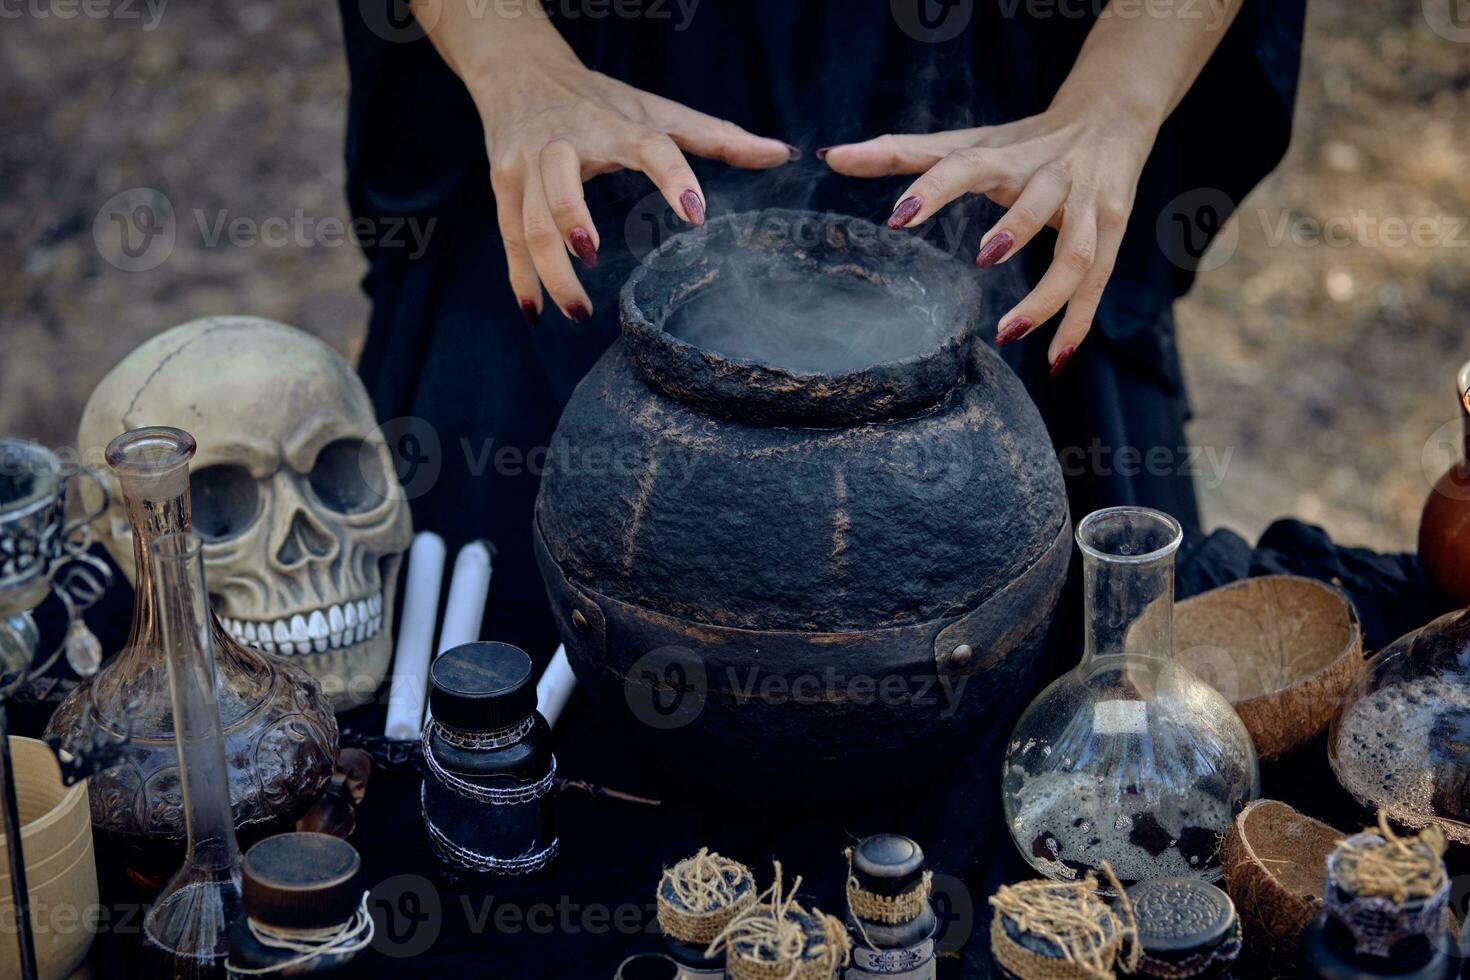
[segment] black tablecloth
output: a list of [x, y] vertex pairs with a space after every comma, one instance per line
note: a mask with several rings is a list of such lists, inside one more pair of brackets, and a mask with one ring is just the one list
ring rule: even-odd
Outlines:
[[[602, 799], [571, 789], [555, 797], [562, 852], [555, 867], [538, 877], [464, 889], [438, 877], [418, 813], [420, 774], [412, 763], [377, 768], [352, 839], [363, 857], [378, 936], [347, 974], [364, 977], [416, 975], [510, 978], [610, 977], [625, 955], [661, 947], [651, 898], [662, 869], [705, 845], [750, 865], [764, 885], [777, 858], [788, 880], [800, 874], [803, 901], [840, 915], [845, 848], [868, 833], [895, 830], [921, 842], [936, 873], [936, 903], [942, 923], [940, 977], [989, 977], [987, 898], [1000, 883], [1031, 876], [1001, 825], [997, 753], [1005, 730], [937, 749], [949, 758], [945, 776], [922, 791], [871, 806], [802, 813], [782, 801], [753, 794], [741, 808], [711, 800], [679, 798], [677, 773], [661, 772], [658, 759], [635, 753], [620, 731], [575, 697], [554, 733], [561, 776], [666, 801], [659, 807]], [[1179, 592], [1182, 597], [1248, 575], [1291, 572], [1340, 583], [1357, 602], [1371, 650], [1428, 621], [1449, 606], [1425, 581], [1412, 555], [1383, 555], [1335, 546], [1321, 530], [1292, 521], [1274, 524], [1255, 548], [1229, 532], [1189, 537], [1179, 559]], [[1347, 830], [1366, 817], [1334, 782], [1322, 741], [1264, 769], [1264, 792]], [[132, 977], [139, 916], [132, 895], [116, 880], [103, 880], [104, 903], [112, 903], [92, 953], [94, 976]], [[381, 733], [383, 708], [369, 707], [341, 716], [348, 732]], [[126, 608], [115, 598], [109, 601], [103, 632], [126, 629]], [[17, 728], [38, 728], [45, 715], [34, 710], [17, 718]]]

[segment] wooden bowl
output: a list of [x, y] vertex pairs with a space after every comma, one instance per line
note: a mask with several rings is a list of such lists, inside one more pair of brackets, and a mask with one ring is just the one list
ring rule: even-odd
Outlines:
[[[22, 828], [21, 833], [39, 972], [45, 980], [68, 978], [85, 959], [93, 939], [93, 915], [99, 901], [86, 782], [64, 787], [56, 758], [46, 744], [31, 738], [9, 738]], [[0, 980], [19, 978], [18, 949], [14, 928], [0, 929]], [[0, 922], [14, 922], [7, 840], [0, 834]]]
[[1298, 936], [1322, 908], [1326, 858], [1346, 836], [1333, 827], [1301, 814], [1287, 804], [1272, 800], [1257, 800], [1248, 805], [1237, 817], [1223, 843], [1221, 853], [1226, 890], [1236, 905], [1249, 955], [1276, 977], [1294, 976]]
[[1251, 734], [1261, 761], [1269, 761], [1309, 743], [1327, 729], [1346, 689], [1364, 668], [1362, 629], [1352, 602], [1338, 588], [1304, 577], [1279, 575], [1244, 579], [1177, 603], [1174, 615], [1176, 661], [1215, 687], [1232, 702]]

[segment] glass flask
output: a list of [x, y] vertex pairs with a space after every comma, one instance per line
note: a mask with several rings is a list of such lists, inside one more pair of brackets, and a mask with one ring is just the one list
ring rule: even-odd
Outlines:
[[1453, 464], [1436, 482], [1424, 506], [1418, 537], [1418, 551], [1421, 563], [1437, 585], [1459, 605], [1470, 605], [1470, 361], [1457, 374], [1457, 394], [1460, 426], [1448, 426], [1435, 433], [1444, 439], [1433, 439], [1426, 449], [1426, 463], [1430, 448], [1438, 443], [1455, 457]]
[[208, 608], [201, 540], [191, 533], [171, 533], [151, 543], [151, 581], [161, 658], [166, 662], [177, 756], [175, 777], [181, 793], [187, 843], [185, 863], [165, 887], [144, 917], [145, 955], [155, 968], [149, 973], [178, 979], [223, 976], [223, 961], [228, 953], [228, 935], [242, 911], [241, 858], [234, 829], [216, 689], [216, 676], [212, 637], [213, 618]]
[[[164, 536], [190, 529], [189, 464], [196, 447], [191, 435], [174, 427], [145, 427], [127, 432], [110, 442], [105, 457], [117, 475], [131, 528], [136, 568], [136, 593], [131, 630], [126, 646], [59, 706], [48, 725], [47, 733], [82, 743], [95, 730], [129, 735], [120, 764], [88, 780], [92, 824], [107, 837], [109, 860], [121, 860], [133, 882], [146, 889], [157, 889], [179, 864], [185, 831], [171, 697], [164, 663], [152, 544]], [[237, 831], [253, 838], [292, 829], [295, 819], [318, 796], [331, 778], [339, 738], [335, 717], [316, 680], [282, 658], [237, 644], [211, 616], [207, 615], [218, 680], [218, 713], [222, 730], [229, 795]]]
[[1458, 843], [1470, 844], [1470, 609], [1442, 617], [1382, 649], [1347, 693], [1329, 731], [1329, 759], [1340, 784], [1364, 805], [1407, 827], [1421, 828], [1433, 823]]
[[1217, 844], [1238, 811], [1259, 793], [1259, 765], [1249, 733], [1227, 699], [1173, 660], [1174, 556], [1183, 536], [1179, 524], [1168, 515], [1144, 508], [1123, 507], [1097, 511], [1082, 521], [1075, 534], [1084, 556], [1085, 646], [1081, 664], [1049, 685], [1023, 713], [1007, 746], [1002, 793], [1007, 825], [1024, 858], [1043, 875], [1074, 881], [1106, 860], [1124, 884], [1165, 876], [1188, 876], [1216, 882], [1221, 876]]

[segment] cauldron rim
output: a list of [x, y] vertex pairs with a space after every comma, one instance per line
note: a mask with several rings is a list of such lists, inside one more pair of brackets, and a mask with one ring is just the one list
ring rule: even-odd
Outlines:
[[[846, 426], [860, 422], [905, 417], [935, 406], [966, 379], [971, 345], [981, 306], [981, 287], [975, 271], [914, 234], [890, 230], [858, 217], [836, 213], [773, 208], [722, 216], [670, 239], [649, 254], [632, 273], [620, 292], [622, 335], [632, 361], [645, 382], [667, 396], [714, 415], [756, 425]], [[739, 248], [750, 249], [751, 232], [741, 233], [742, 221], [751, 230], [768, 221], [815, 224], [821, 229], [820, 240], [837, 249], [863, 248], [872, 256], [872, 271], [878, 273], [881, 260], [930, 279], [935, 292], [949, 290], [947, 306], [957, 324], [930, 351], [849, 371], [807, 372], [723, 354], [693, 345], [664, 331], [662, 324], [668, 313], [655, 317], [641, 293], [658, 287], [670, 291], [669, 310], [709, 285], [715, 272], [706, 267], [704, 277], [690, 275], [712, 241], [731, 241]], [[678, 253], [693, 251], [693, 258], [683, 259]], [[783, 245], [792, 248], [789, 234]]]

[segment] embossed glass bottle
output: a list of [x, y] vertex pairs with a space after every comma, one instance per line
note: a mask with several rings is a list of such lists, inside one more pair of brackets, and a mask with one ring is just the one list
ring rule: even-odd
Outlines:
[[[185, 829], [183, 797], [177, 771], [173, 710], [163, 658], [152, 544], [165, 535], [190, 529], [189, 464], [196, 448], [192, 436], [178, 428], [147, 427], [125, 433], [108, 444], [106, 459], [118, 476], [132, 532], [136, 570], [136, 593], [131, 632], [125, 648], [100, 669], [87, 688], [79, 688], [57, 710], [47, 728], [50, 733], [79, 738], [98, 726], [110, 732], [130, 734], [121, 764], [89, 780], [92, 823], [117, 847], [108, 847], [140, 886], [157, 889], [179, 864]], [[278, 657], [238, 645], [210, 614], [208, 618], [217, 672], [217, 699], [234, 824], [238, 832], [251, 838], [290, 829], [297, 815], [319, 794], [331, 777], [337, 746], [337, 722], [315, 679]]]
[[1258, 760], [1248, 732], [1227, 699], [1173, 661], [1174, 556], [1183, 537], [1179, 524], [1167, 515], [1143, 508], [1114, 508], [1093, 513], [1079, 524], [1076, 537], [1084, 555], [1085, 649], [1081, 664], [1049, 685], [1024, 712], [1008, 745], [1003, 780], [1003, 802], [1010, 832], [1027, 861], [1040, 872], [1057, 879], [1075, 879], [1107, 860], [1123, 883], [1179, 874], [1217, 881], [1221, 874], [1216, 844], [1238, 810], [1259, 792]]

